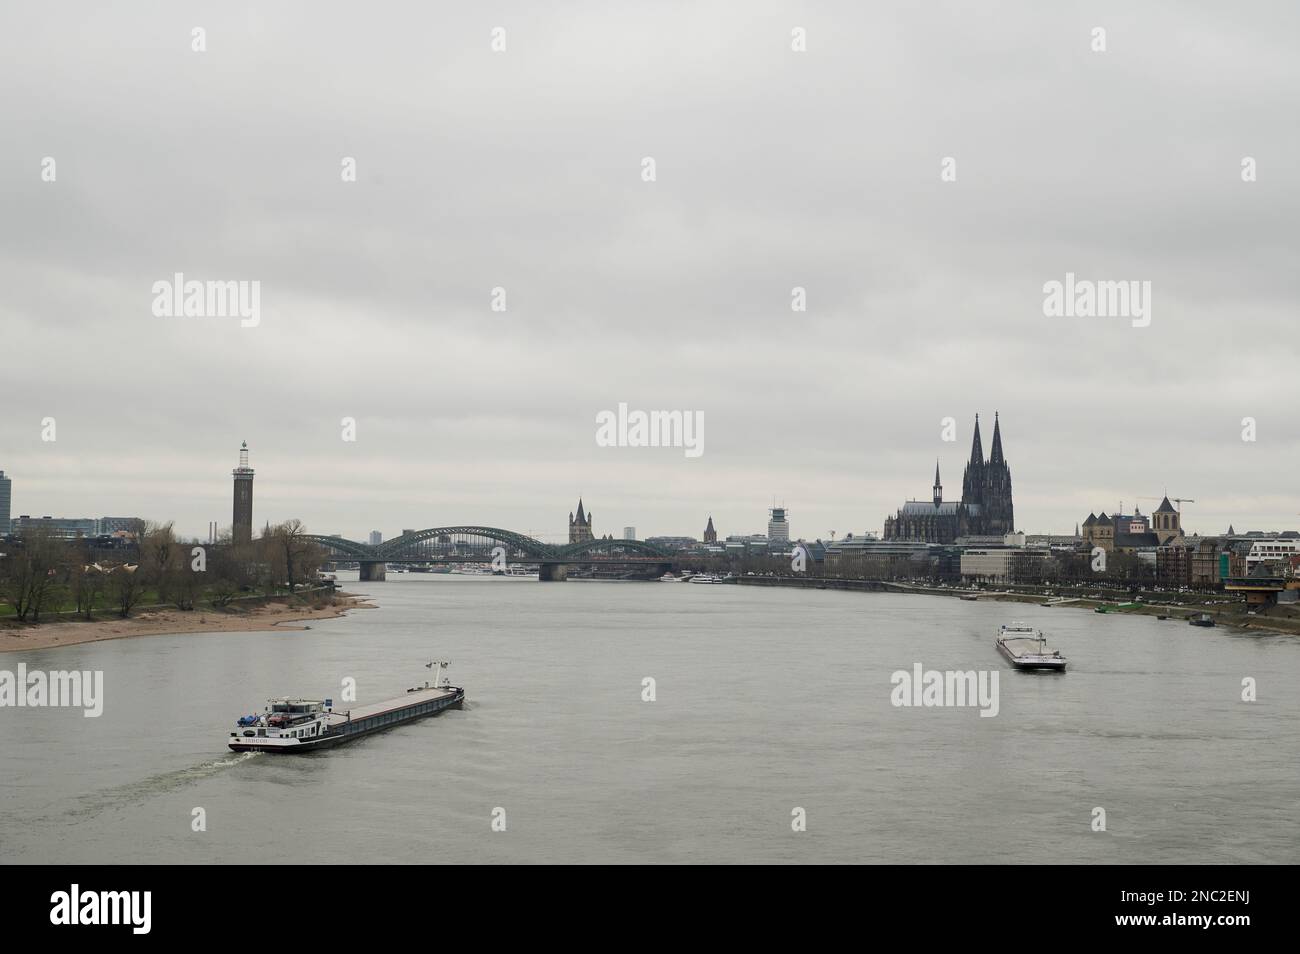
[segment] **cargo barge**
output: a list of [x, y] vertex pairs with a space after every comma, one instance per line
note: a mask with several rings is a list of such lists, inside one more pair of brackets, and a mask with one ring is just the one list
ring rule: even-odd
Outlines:
[[270, 700], [262, 713], [242, 717], [236, 721], [237, 731], [230, 732], [227, 744], [235, 752], [256, 751], [284, 754], [297, 754], [335, 746], [398, 725], [411, 722], [463, 704], [464, 688], [451, 686], [444, 673], [448, 663], [440, 661], [428, 665], [436, 669], [434, 679], [422, 686], [408, 689], [404, 696], [338, 712], [330, 699], [318, 700], [279, 698]]
[[1016, 668], [1022, 670], [1037, 670], [1066, 671], [1067, 660], [1058, 651], [1046, 649], [1046, 638], [1040, 630], [1020, 624], [1001, 625], [995, 644], [998, 650]]

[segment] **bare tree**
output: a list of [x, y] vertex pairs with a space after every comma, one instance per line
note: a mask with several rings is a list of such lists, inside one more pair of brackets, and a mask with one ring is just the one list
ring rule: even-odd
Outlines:
[[139, 521], [143, 525], [137, 528], [140, 534], [137, 538], [140, 554], [140, 565], [144, 584], [156, 587], [159, 603], [166, 603], [176, 572], [176, 563], [180, 549], [175, 536], [173, 523], [157, 524]]
[[121, 617], [127, 618], [130, 612], [140, 601], [144, 594], [145, 584], [144, 576], [137, 565], [122, 563], [111, 568], [109, 579], [110, 590]]
[[205, 580], [209, 575], [206, 571], [200, 572], [193, 569], [192, 560], [186, 560], [183, 553], [181, 559], [172, 571], [174, 583], [174, 602], [178, 609], [185, 610], [193, 610], [199, 595], [204, 589]]
[[207, 601], [215, 608], [225, 607], [238, 596], [250, 580], [250, 567], [253, 563], [251, 546], [236, 545], [229, 533], [223, 532], [216, 545], [209, 549], [207, 561]]
[[319, 567], [321, 560], [319, 548], [306, 539], [306, 529], [299, 519], [294, 518], [269, 529], [269, 542], [274, 561], [281, 564], [290, 593], [294, 592], [296, 584], [300, 578], [305, 581]]
[[71, 568], [70, 581], [76, 607], [76, 612], [87, 620], [91, 619], [96, 602], [105, 585], [105, 570], [97, 564], [85, 562], [86, 554], [78, 554]]
[[56, 589], [58, 569], [66, 558], [68, 547], [42, 527], [25, 532], [13, 545], [0, 571], [0, 588], [5, 600], [13, 605], [18, 620], [39, 622], [40, 614], [47, 606]]

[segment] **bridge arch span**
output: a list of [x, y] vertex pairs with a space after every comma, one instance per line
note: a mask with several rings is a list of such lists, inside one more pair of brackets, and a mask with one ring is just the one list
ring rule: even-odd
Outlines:
[[510, 557], [518, 555], [539, 560], [550, 560], [556, 557], [556, 549], [529, 536], [505, 529], [476, 525], [453, 526], [429, 528], [404, 534], [381, 543], [375, 550], [379, 558], [391, 560], [419, 559], [421, 548], [426, 547], [431, 541], [437, 546], [443, 537], [448, 541], [442, 546], [477, 545], [491, 550], [491, 544], [505, 545]]
[[621, 550], [625, 553], [633, 553], [641, 556], [671, 559], [673, 555], [663, 549], [638, 540], [605, 538], [581, 541], [556, 548], [556, 556], [563, 560], [576, 560], [604, 551]]

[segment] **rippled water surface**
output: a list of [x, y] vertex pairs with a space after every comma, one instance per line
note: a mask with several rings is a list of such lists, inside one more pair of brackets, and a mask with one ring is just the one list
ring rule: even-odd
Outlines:
[[[79, 710], [0, 709], [0, 859], [10, 862], [244, 862], [597, 861], [630, 862], [1300, 862], [1299, 641], [1134, 617], [921, 596], [659, 583], [597, 583], [412, 575], [349, 587], [372, 595], [379, 606], [297, 632], [210, 634], [129, 639], [0, 657], [0, 668], [104, 670], [104, 716], [84, 719]], [[452, 659], [451, 677], [468, 693], [467, 707], [331, 750], [299, 757], [233, 754], [224, 747], [233, 719], [274, 695], [339, 696], [343, 677], [357, 679], [359, 703], [385, 699], [428, 677], [422, 664], [438, 655]], [[975, 708], [902, 708], [891, 705], [891, 674], [920, 662], [928, 670], [998, 670], [1000, 712], [982, 719]], [[1072, 663], [1066, 675], [1011, 673], [991, 645], [998, 624], [1014, 618], [1042, 626]], [[1240, 701], [1244, 677], [1258, 680], [1258, 702]], [[791, 831], [793, 808], [806, 810], [807, 832]], [[1106, 809], [1106, 832], [1090, 830], [1095, 807]], [[656, 702], [641, 701], [645, 677], [656, 680]], [[206, 812], [207, 831], [190, 830], [195, 807]], [[490, 830], [497, 807], [505, 810], [506, 832]]]

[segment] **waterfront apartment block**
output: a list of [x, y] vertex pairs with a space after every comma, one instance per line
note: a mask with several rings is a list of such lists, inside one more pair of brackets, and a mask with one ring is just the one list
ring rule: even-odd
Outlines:
[[997, 547], [969, 547], [962, 552], [960, 560], [960, 571], [963, 581], [997, 583], [1010, 583], [1039, 578], [1044, 561], [1051, 557], [1051, 550], [1045, 547], [1028, 547], [1023, 545], [1009, 545]]

